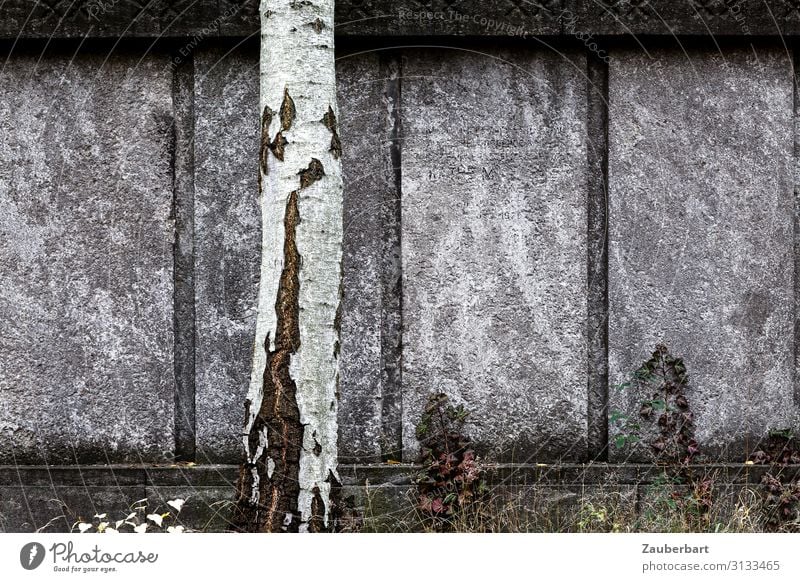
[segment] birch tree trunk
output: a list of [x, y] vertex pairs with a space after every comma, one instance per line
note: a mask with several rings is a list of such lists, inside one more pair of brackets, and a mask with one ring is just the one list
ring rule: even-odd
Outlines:
[[334, 61], [334, 0], [261, 0], [260, 10], [262, 27], [260, 80], [261, 136], [259, 186], [263, 228], [262, 253], [255, 348], [249, 392], [245, 404], [244, 444], [245, 458], [239, 475], [236, 530], [266, 532], [324, 531], [330, 527], [330, 489], [336, 481], [339, 329], [341, 295], [342, 185]]

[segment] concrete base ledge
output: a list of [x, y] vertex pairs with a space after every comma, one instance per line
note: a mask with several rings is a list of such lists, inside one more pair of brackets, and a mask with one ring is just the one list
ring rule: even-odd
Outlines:
[[[188, 500], [179, 518], [186, 526], [198, 531], [225, 531], [232, 506], [237, 467], [233, 465], [186, 465], [33, 466], [0, 466], [0, 532], [68, 531], [77, 520], [91, 520], [95, 514], [107, 513], [112, 521], [124, 517], [134, 503], [147, 499], [148, 511], [171, 511], [166, 501], [177, 498]], [[539, 465], [498, 464], [486, 466], [490, 490], [500, 499], [512, 493], [518, 509], [530, 514], [552, 514], [559, 518], [549, 522], [555, 532], [571, 528], [568, 524], [559, 524], [597, 496], [607, 501], [610, 495], [634, 512], [649, 495], [650, 486], [663, 480], [663, 468], [646, 465], [589, 464]], [[413, 476], [419, 467], [412, 465], [344, 465], [339, 468], [343, 496], [372, 529], [384, 531], [405, 530], [405, 523], [414, 512]], [[691, 467], [695, 475], [712, 478], [717, 498], [724, 505], [732, 505], [739, 493], [749, 487], [756, 488], [770, 466], [737, 464], [699, 464]], [[785, 480], [800, 476], [800, 465], [782, 468]]]

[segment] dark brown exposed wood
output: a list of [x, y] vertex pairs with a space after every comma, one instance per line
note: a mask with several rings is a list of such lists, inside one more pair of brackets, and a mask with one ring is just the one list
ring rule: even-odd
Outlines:
[[[258, 451], [260, 438], [265, 428], [268, 445], [262, 454], [251, 463], [244, 463], [237, 486], [238, 496], [235, 529], [248, 532], [266, 532], [297, 531], [300, 523], [297, 502], [300, 489], [299, 476], [301, 452], [304, 428], [300, 421], [300, 413], [296, 396], [297, 388], [290, 372], [291, 357], [300, 348], [299, 310], [299, 280], [300, 258], [296, 242], [296, 228], [299, 222], [298, 195], [295, 190], [288, 197], [285, 215], [284, 267], [281, 275], [275, 308], [277, 319], [274, 349], [270, 349], [271, 338], [267, 336], [264, 348], [267, 352], [262, 401], [249, 434], [251, 451]], [[250, 501], [257, 489], [257, 504]]]

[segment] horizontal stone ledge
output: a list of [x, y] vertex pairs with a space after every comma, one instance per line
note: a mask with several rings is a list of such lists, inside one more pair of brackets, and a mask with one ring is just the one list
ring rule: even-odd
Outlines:
[[[82, 487], [91, 488], [114, 487], [153, 487], [188, 488], [207, 487], [222, 488], [234, 485], [238, 474], [238, 465], [144, 465], [70, 466], [0, 466], [0, 489], [39, 487]], [[620, 464], [589, 463], [585, 464], [484, 464], [490, 482], [494, 484], [519, 485], [571, 485], [588, 484], [627, 485], [653, 483], [664, 473], [664, 467], [642, 464]], [[421, 466], [405, 464], [375, 464], [371, 465], [339, 465], [339, 473], [343, 486], [385, 485], [408, 486]], [[723, 464], [691, 464], [690, 470], [697, 476], [709, 475], [722, 482], [734, 484], [758, 483], [763, 475], [779, 468], [767, 465], [729, 463]], [[781, 474], [789, 478], [800, 478], [800, 464], [780, 467]]]
[[[177, 521], [194, 531], [229, 531], [235, 504], [235, 481], [239, 468], [234, 465], [110, 465], [106, 466], [0, 466], [0, 532], [68, 532], [80, 521], [91, 521], [94, 513], [107, 513], [112, 520], [125, 516], [137, 505], [144, 503], [147, 511], [171, 511], [167, 501], [178, 498], [186, 499]], [[657, 494], [649, 486], [659, 484], [663, 469], [650, 465], [589, 464], [541, 465], [504, 464], [487, 466], [493, 501], [510, 501], [519, 509], [524, 508], [524, 516], [530, 523], [508, 523], [517, 531], [574, 531], [576, 526], [574, 515], [586, 503], [609, 503], [633, 515], [638, 504]], [[364, 518], [363, 527], [352, 531], [419, 531], [420, 524], [409, 518], [415, 515], [415, 496], [412, 478], [419, 465], [341, 465], [339, 471], [342, 482], [340, 497], [355, 513], [356, 519]], [[712, 476], [716, 498], [726, 511], [734, 507], [740, 493], [749, 488], [759, 488], [758, 483], [770, 466], [737, 464], [692, 465], [696, 476]], [[781, 468], [784, 479], [800, 477], [800, 464]], [[505, 513], [501, 512], [498, 527], [502, 528]], [[498, 511], [508, 512], [505, 504], [497, 506]]]
[[24, 488], [33, 487], [85, 487], [89, 488], [127, 486], [162, 486], [213, 487], [233, 485], [238, 473], [238, 467], [233, 465], [106, 465], [12, 466], [0, 466], [0, 489], [16, 487]]
[[[800, 33], [800, 2], [793, 0], [605, 0], [594, 2], [575, 0], [500, 0], [488, 3], [474, 0], [340, 0], [336, 4], [337, 35], [348, 37], [371, 36], [492, 36], [498, 37], [548, 35], [783, 35]], [[119, 2], [115, 0], [76, 0], [68, 2], [31, 3], [27, 0], [7, 0], [0, 9], [0, 38], [165, 37], [186, 37], [249, 36], [257, 33], [259, 25], [258, 0], [167, 0]]]

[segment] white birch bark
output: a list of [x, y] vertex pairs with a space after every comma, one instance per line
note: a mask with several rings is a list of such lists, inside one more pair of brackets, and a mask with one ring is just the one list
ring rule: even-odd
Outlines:
[[[261, 122], [270, 146], [263, 151], [260, 174], [263, 235], [255, 347], [243, 438], [246, 460], [240, 480], [240, 502], [267, 513], [280, 504], [267, 493], [277, 467], [299, 481], [295, 515], [282, 515], [284, 529], [295, 518], [299, 532], [308, 530], [316, 513], [326, 528], [329, 522], [331, 479], [336, 477], [337, 450], [338, 346], [338, 317], [341, 294], [342, 198], [343, 189], [336, 122], [338, 118], [334, 60], [334, 0], [262, 0], [260, 7], [262, 25], [260, 87]], [[264, 403], [275, 401], [274, 410], [286, 404], [285, 382], [264, 378], [270, 375], [270, 353], [280, 351], [281, 326], [296, 317], [300, 341], [288, 356], [288, 370], [295, 387], [302, 434], [301, 443], [270, 443], [270, 436], [290, 434], [291, 426], [279, 430], [271, 411], [265, 411], [274, 430], [257, 420]], [[280, 292], [296, 274], [297, 312], [292, 316], [280, 302]], [[299, 265], [287, 264], [287, 229], [293, 229]], [[286, 460], [286, 448], [299, 444], [299, 463]], [[290, 227], [286, 226], [287, 212], [292, 216], [292, 196], [300, 219]], [[265, 387], [279, 394], [265, 394]]]

